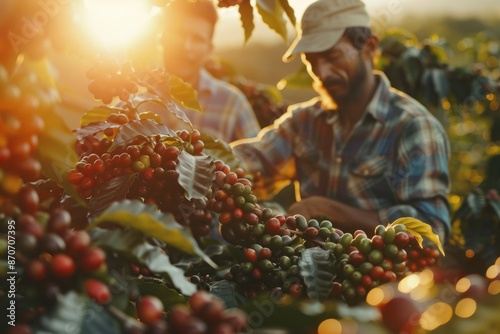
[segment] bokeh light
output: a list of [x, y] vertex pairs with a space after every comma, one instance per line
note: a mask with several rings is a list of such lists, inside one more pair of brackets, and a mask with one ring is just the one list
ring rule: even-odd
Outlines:
[[445, 324], [450, 321], [453, 315], [453, 310], [451, 306], [443, 302], [438, 302], [433, 304], [425, 310], [420, 319], [420, 324], [423, 330], [433, 330], [440, 326]]
[[477, 308], [477, 305], [474, 299], [470, 298], [464, 298], [458, 302], [455, 308], [455, 314], [459, 317], [464, 318], [468, 318], [472, 316], [475, 312]]
[[488, 287], [488, 293], [492, 295], [495, 295], [500, 294], [500, 280], [496, 280], [492, 282], [491, 282]]
[[342, 326], [340, 322], [338, 320], [334, 319], [327, 319], [320, 323], [318, 327], [318, 334], [340, 334], [342, 331]]
[[409, 293], [420, 285], [420, 276], [417, 274], [411, 274], [400, 281], [398, 285], [398, 290], [403, 293]]
[[459, 293], [463, 293], [467, 291], [470, 288], [471, 284], [470, 279], [466, 277], [462, 277], [456, 284], [456, 289]]

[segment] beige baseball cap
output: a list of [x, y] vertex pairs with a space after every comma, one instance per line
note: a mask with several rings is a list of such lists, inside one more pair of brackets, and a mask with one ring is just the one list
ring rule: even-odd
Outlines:
[[318, 0], [310, 5], [305, 11], [298, 27], [298, 34], [296, 38], [282, 58], [284, 62], [289, 62], [295, 54], [306, 52], [321, 52], [327, 50], [337, 43], [347, 27], [370, 27], [370, 20], [364, 4], [361, 0]]

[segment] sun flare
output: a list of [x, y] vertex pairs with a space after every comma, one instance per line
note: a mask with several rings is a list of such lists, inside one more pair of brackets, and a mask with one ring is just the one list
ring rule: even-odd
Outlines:
[[87, 27], [97, 40], [109, 47], [117, 47], [130, 45], [145, 29], [151, 17], [150, 10], [145, 1], [139, 0], [84, 0], [85, 10], [85, 18]]

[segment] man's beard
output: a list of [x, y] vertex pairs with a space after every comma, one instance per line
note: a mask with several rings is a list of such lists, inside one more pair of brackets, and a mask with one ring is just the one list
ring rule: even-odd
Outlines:
[[342, 85], [346, 83], [335, 79], [327, 79], [323, 82], [314, 82], [313, 87], [319, 93], [322, 98], [324, 105], [329, 106], [329, 110], [339, 105], [345, 104], [359, 99], [362, 94], [365, 80], [366, 80], [368, 72], [365, 64], [361, 55], [359, 53], [357, 71], [354, 77], [349, 81], [346, 93], [341, 95], [331, 88], [327, 88], [331, 85], [336, 84]]

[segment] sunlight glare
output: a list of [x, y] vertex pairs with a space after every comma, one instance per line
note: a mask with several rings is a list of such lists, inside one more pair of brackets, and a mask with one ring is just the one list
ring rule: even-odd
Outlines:
[[85, 9], [86, 23], [89, 29], [99, 41], [108, 46], [114, 47], [129, 44], [145, 30], [146, 24], [150, 18], [150, 13], [146, 2], [141, 0], [84, 0]]

